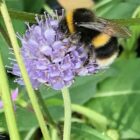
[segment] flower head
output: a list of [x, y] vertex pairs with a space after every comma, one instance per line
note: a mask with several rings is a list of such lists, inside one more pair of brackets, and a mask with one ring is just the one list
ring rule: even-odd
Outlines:
[[[49, 18], [44, 20], [38, 20], [37, 19], [38, 23], [37, 25], [33, 25], [28, 29], [23, 37], [20, 37], [21, 42], [22, 46], [21, 51], [26, 68], [31, 81], [32, 85], [35, 89], [39, 87], [39, 85], [43, 83], [46, 84], [54, 89], [59, 90], [66, 86], [68, 87], [73, 83], [75, 76], [80, 76], [92, 74], [96, 72], [97, 72], [98, 68], [97, 64], [96, 64], [94, 59], [88, 60], [88, 53], [84, 47], [82, 43], [78, 42], [77, 44], [71, 42], [71, 41], [70, 37], [66, 37], [66, 35], [60, 32], [59, 27], [58, 29], [59, 22], [57, 19]], [[21, 75], [19, 68], [17, 64], [14, 64], [13, 67], [12, 73], [15, 75], [19, 76], [21, 78], [16, 79], [16, 82], [22, 85], [24, 84]]]
[[[16, 88], [16, 89], [11, 91], [11, 97], [12, 101], [16, 101], [16, 100], [18, 96], [18, 88]], [[3, 103], [0, 99], [0, 109], [3, 108]]]

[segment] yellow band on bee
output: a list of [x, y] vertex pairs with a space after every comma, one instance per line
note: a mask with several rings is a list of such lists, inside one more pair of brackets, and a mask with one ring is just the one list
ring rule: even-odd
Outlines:
[[75, 31], [74, 27], [73, 23], [74, 25], [73, 20], [73, 11], [69, 12], [66, 14], [66, 16], [67, 23], [70, 33], [74, 33]]
[[98, 35], [92, 39], [92, 43], [95, 48], [98, 48], [105, 45], [107, 43], [108, 43], [111, 37], [111, 36], [108, 35], [104, 33], [102, 33]]

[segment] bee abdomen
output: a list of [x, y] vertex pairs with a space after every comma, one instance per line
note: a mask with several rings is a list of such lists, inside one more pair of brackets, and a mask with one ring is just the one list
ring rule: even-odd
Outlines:
[[114, 53], [118, 53], [119, 47], [118, 49], [117, 38], [113, 37], [111, 38], [110, 38], [109, 42], [102, 46], [98, 48], [95, 48], [96, 57], [99, 59], [105, 59], [111, 57]]

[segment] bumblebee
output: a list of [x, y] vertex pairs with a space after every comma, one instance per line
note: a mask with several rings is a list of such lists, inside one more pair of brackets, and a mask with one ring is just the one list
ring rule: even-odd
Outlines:
[[131, 35], [129, 31], [126, 27], [122, 26], [121, 26], [110, 20], [105, 19], [97, 17], [96, 16], [91, 10], [84, 8], [80, 8], [67, 12], [66, 14], [60, 21], [59, 25], [59, 29], [64, 33], [74, 35], [78, 34], [79, 37], [80, 35], [79, 41], [85, 44], [85, 47], [90, 45], [93, 51], [94, 51], [95, 57], [97, 64], [101, 67], [105, 67], [111, 64], [117, 56], [119, 51], [119, 49], [117, 41], [117, 37], [121, 37], [123, 38], [128, 37]]

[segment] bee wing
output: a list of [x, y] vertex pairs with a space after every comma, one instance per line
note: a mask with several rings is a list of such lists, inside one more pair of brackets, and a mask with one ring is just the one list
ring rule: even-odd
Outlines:
[[109, 20], [104, 19], [100, 18], [96, 18], [96, 21], [94, 22], [85, 22], [77, 23], [77, 26], [84, 27], [90, 29], [96, 30], [102, 32], [103, 32], [111, 36], [118, 37], [126, 38], [131, 36], [131, 34], [129, 30], [124, 26], [122, 26], [118, 24], [116, 24], [116, 23]]

